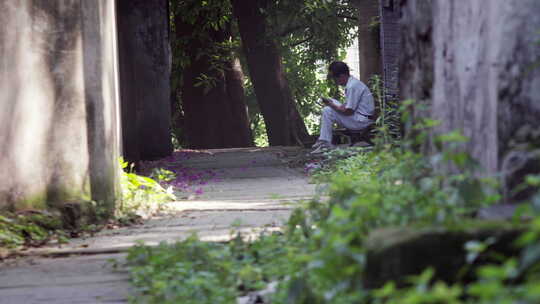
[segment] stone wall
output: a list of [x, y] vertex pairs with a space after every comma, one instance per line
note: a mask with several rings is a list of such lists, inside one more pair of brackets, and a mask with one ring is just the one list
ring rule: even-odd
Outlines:
[[115, 1], [108, 0], [22, 1], [0, 0], [0, 19], [4, 23], [0, 29], [0, 169], [0, 209], [12, 209], [59, 207], [68, 202], [96, 201], [111, 211], [117, 198], [118, 188], [118, 96], [116, 42]]
[[171, 52], [169, 43], [168, 6], [168, 0], [117, 0], [118, 16], [120, 71], [122, 115], [123, 150], [124, 157], [131, 162], [154, 159], [170, 155], [172, 151], [171, 134], [171, 105], [170, 98]]

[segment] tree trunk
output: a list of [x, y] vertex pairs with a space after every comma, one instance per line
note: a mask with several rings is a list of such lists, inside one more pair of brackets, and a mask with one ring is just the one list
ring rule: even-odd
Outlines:
[[[432, 38], [429, 38], [429, 20], [422, 18], [411, 18], [403, 21], [418, 33], [408, 33], [412, 36], [417, 36], [417, 40], [409, 39], [405, 48], [407, 54], [414, 50], [429, 51], [428, 41], [432, 40], [433, 56], [417, 55], [415, 65], [420, 68], [409, 68], [401, 75], [408, 95], [413, 98], [428, 96], [429, 80], [420, 73], [433, 74], [431, 116], [443, 122], [436, 132], [447, 132], [458, 129], [471, 140], [464, 147], [472, 156], [479, 160], [487, 173], [494, 174], [500, 169], [504, 158], [513, 149], [512, 142], [523, 140], [519, 131], [526, 127], [532, 130], [538, 130], [540, 126], [540, 104], [537, 99], [540, 94], [540, 50], [538, 46], [540, 22], [540, 2], [533, 0], [507, 0], [477, 1], [438, 0], [432, 1], [433, 29]], [[421, 1], [404, 1], [404, 12]]]
[[120, 58], [119, 70], [121, 85], [122, 123], [123, 143], [123, 156], [130, 162], [136, 162], [140, 160], [150, 160], [170, 155], [172, 151], [171, 132], [170, 91], [170, 76], [171, 70], [167, 0], [152, 1], [140, 0], [118, 0], [117, 5], [119, 34], [118, 38], [119, 60]]
[[233, 130], [230, 134], [228, 141], [235, 147], [243, 147], [254, 146], [252, 130], [251, 130], [248, 113], [246, 98], [243, 83], [244, 76], [240, 62], [237, 58], [227, 63], [227, 68], [225, 72], [227, 95], [233, 116], [230, 122]]
[[378, 25], [380, 12], [379, 0], [355, 0], [351, 2], [358, 9], [358, 34], [360, 69], [360, 78], [365, 84], [369, 81], [373, 75], [382, 75], [382, 63], [380, 45], [380, 25]]
[[[234, 68], [232, 61], [225, 62], [224, 71], [215, 68], [210, 57], [206, 54], [200, 55], [211, 48], [216, 44], [221, 43], [230, 38], [230, 32], [228, 28], [216, 30], [208, 30], [207, 34], [209, 38], [205, 41], [201, 39], [194, 39], [190, 36], [196, 30], [201, 31], [198, 27], [203, 20], [190, 24], [183, 21], [182, 16], [175, 16], [177, 39], [191, 39], [184, 52], [191, 61], [182, 71], [183, 82], [181, 89], [182, 106], [184, 113], [184, 124], [187, 143], [190, 148], [220, 148], [252, 146], [253, 143], [249, 126], [241, 77]], [[204, 74], [213, 80], [210, 85], [201, 85], [201, 78]], [[220, 58], [228, 58], [231, 54], [223, 52]]]
[[284, 74], [281, 58], [276, 43], [267, 35], [267, 27], [263, 11], [267, 6], [268, 0], [255, 0], [251, 1], [231, 0], [234, 14], [237, 18], [244, 51], [247, 60], [250, 75], [261, 111], [265, 122], [270, 145], [292, 145], [308, 137], [307, 130], [297, 109]]
[[[401, 96], [405, 99], [411, 99], [415, 100], [415, 105], [411, 110], [411, 115], [406, 127], [408, 137], [411, 138], [415, 137], [419, 131], [412, 128], [420, 119], [429, 115], [429, 105], [431, 104], [433, 85], [433, 46], [432, 35], [433, 25], [432, 2], [423, 0], [408, 0], [406, 5], [401, 8], [401, 31], [402, 50], [399, 63], [399, 89]], [[419, 143], [414, 147], [419, 151], [424, 152], [428, 152], [429, 142]]]

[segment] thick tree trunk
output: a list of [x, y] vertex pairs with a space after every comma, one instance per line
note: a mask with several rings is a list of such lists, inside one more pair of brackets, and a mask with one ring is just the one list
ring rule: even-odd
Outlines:
[[432, 35], [433, 25], [432, 2], [421, 0], [407, 0], [407, 5], [401, 8], [401, 28], [400, 26], [402, 45], [402, 50], [399, 69], [400, 75], [400, 81], [399, 85], [402, 96], [408, 98], [412, 98], [421, 103], [427, 104], [431, 101], [433, 85], [433, 46]]
[[[433, 24], [432, 1], [418, 0], [408, 0], [406, 5], [401, 8], [401, 22], [400, 33], [402, 45], [402, 50], [399, 63], [399, 89], [402, 99], [415, 99], [415, 105], [411, 110], [411, 116], [406, 126], [408, 136], [411, 138], [418, 134], [418, 130], [414, 130], [411, 126], [417, 123], [420, 119], [429, 115], [429, 106], [431, 103], [433, 87], [433, 45], [432, 36]], [[429, 142], [419, 143], [415, 148], [423, 152], [428, 152]]]
[[170, 76], [171, 70], [167, 0], [117, 0], [118, 14], [120, 71], [122, 111], [123, 155], [130, 162], [160, 158], [168, 155], [172, 152], [171, 131], [170, 96]]
[[267, 5], [268, 0], [255, 0], [251, 1], [231, 0], [234, 13], [237, 19], [245, 55], [247, 59], [250, 76], [254, 86], [255, 92], [266, 126], [270, 145], [289, 145], [298, 143], [308, 136], [306, 127], [299, 114], [285, 78], [280, 54], [275, 43], [267, 34], [267, 27], [263, 11]]
[[[402, 92], [412, 98], [424, 99], [432, 95], [430, 115], [443, 123], [436, 132], [447, 132], [458, 129], [471, 139], [464, 148], [479, 161], [488, 173], [495, 174], [501, 167], [503, 158], [513, 149], [510, 142], [521, 140], [518, 133], [526, 126], [531, 130], [537, 130], [540, 126], [540, 104], [538, 100], [540, 93], [540, 50], [538, 46], [540, 22], [540, 2], [533, 0], [504, 0], [480, 1], [432, 0], [433, 32], [430, 39], [430, 20], [422, 17], [403, 19], [404, 24], [414, 32], [405, 32], [405, 54], [412, 54], [414, 49], [418, 53], [414, 58], [415, 66], [408, 67], [402, 74], [402, 87], [409, 88]], [[423, 7], [424, 1], [402, 1], [404, 17], [408, 15], [413, 6]], [[433, 91], [429, 93], [430, 73], [433, 73]], [[422, 56], [431, 53], [429, 43], [432, 39], [433, 56]], [[430, 11], [426, 5], [422, 10]]]
[[[206, 41], [198, 40], [191, 38], [192, 34], [200, 24], [189, 24], [183, 21], [181, 16], [177, 16], [175, 23], [176, 27], [177, 39], [191, 39], [184, 52], [192, 61], [183, 69], [182, 74], [183, 81], [181, 89], [182, 106], [184, 113], [184, 128], [188, 145], [192, 148], [220, 148], [252, 146], [253, 143], [248, 121], [241, 76], [235, 68], [232, 61], [225, 62], [225, 72], [214, 68], [210, 56], [201, 53], [210, 50], [215, 44], [222, 43], [231, 36], [228, 29], [210, 30], [206, 33], [211, 38]], [[208, 76], [213, 82], [207, 86], [200, 84], [202, 75]], [[222, 58], [230, 57], [230, 54], [222, 53]]]
[[240, 62], [237, 58], [227, 63], [229, 64], [225, 73], [227, 96], [229, 101], [229, 105], [233, 114], [230, 122], [232, 125], [232, 131], [228, 140], [234, 147], [241, 147], [254, 146], [252, 130], [251, 130], [248, 113], [247, 104], [243, 83], [244, 76]]
[[380, 25], [376, 23], [379, 22], [380, 9], [379, 0], [353, 0], [352, 3], [358, 10], [358, 34], [360, 69], [360, 78], [365, 84], [369, 81], [373, 75], [382, 75], [382, 64], [380, 44]]

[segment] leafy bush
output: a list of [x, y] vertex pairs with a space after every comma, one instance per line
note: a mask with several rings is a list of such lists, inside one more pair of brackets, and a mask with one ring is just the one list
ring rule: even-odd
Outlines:
[[[391, 226], [430, 225], [454, 225], [471, 216], [478, 208], [497, 202], [500, 198], [495, 180], [480, 177], [478, 164], [460, 148], [467, 139], [457, 132], [435, 136], [431, 143], [439, 151], [427, 157], [410, 149], [426, 141], [425, 130], [437, 125], [437, 120], [421, 119], [408, 139], [399, 143], [382, 139], [372, 151], [360, 150], [336, 151], [325, 154], [329, 161], [318, 167], [314, 179], [325, 184], [328, 200], [320, 201], [316, 199], [293, 211], [283, 234], [264, 235], [252, 242], [246, 243], [239, 237], [228, 244], [209, 244], [198, 241], [196, 237], [171, 245], [163, 244], [153, 249], [141, 245], [131, 250], [127, 260], [138, 296], [131, 301], [147, 303], [236, 303], [236, 298], [252, 290], [259, 290], [271, 282], [279, 282], [271, 300], [273, 304], [362, 303], [539, 303], [540, 296], [540, 217], [531, 222], [528, 232], [518, 241], [523, 249], [520, 257], [500, 257], [500, 263], [484, 265], [478, 269], [478, 278], [471, 282], [457, 282], [451, 285], [441, 282], [434, 282], [434, 270], [428, 269], [410, 280], [410, 287], [399, 288], [392, 282], [377, 290], [364, 290], [362, 282], [366, 261], [365, 239], [373, 229]], [[470, 260], [490, 244], [469, 244]], [[533, 209], [522, 212], [532, 214], [540, 210], [540, 193], [533, 198]], [[540, 176], [531, 176], [526, 179], [529, 184], [539, 186]], [[441, 174], [440, 167], [451, 168]]]
[[[481, 206], [497, 200], [498, 196], [490, 191], [491, 183], [477, 178], [465, 171], [451, 175], [437, 175], [429, 162], [422, 155], [400, 149], [391, 149], [357, 154], [337, 161], [331, 172], [320, 172], [320, 180], [329, 181], [328, 194], [330, 198], [327, 202], [311, 201], [306, 208], [300, 208], [294, 211], [283, 235], [264, 236], [250, 244], [237, 239], [229, 244], [204, 244], [193, 238], [173, 245], [162, 245], [154, 249], [140, 246], [132, 250], [128, 259], [131, 266], [132, 280], [141, 296], [133, 301], [157, 303], [189, 302], [191, 297], [195, 297], [199, 303], [234, 303], [234, 299], [250, 290], [260, 289], [270, 281], [279, 281], [278, 290], [271, 303], [364, 303], [375, 296], [361, 288], [361, 279], [365, 262], [364, 239], [370, 231], [378, 227], [415, 224], [448, 224], [458, 222]], [[453, 160], [450, 153], [446, 159]], [[455, 290], [447, 286], [451, 293]]]
[[478, 279], [472, 282], [460, 282], [450, 285], [440, 281], [434, 282], [433, 277], [434, 273], [433, 269], [426, 269], [421, 275], [411, 278], [411, 286], [399, 289], [391, 282], [379, 289], [372, 292], [372, 303], [403, 304], [443, 303], [468, 304], [477, 304], [510, 303], [531, 304], [540, 302], [540, 216], [529, 223], [528, 231], [518, 240], [518, 245], [522, 247], [521, 257], [506, 257], [497, 264], [490, 264], [479, 267], [477, 271]]
[[122, 172], [121, 178], [122, 202], [118, 207], [116, 213], [119, 218], [136, 215], [152, 213], [159, 210], [161, 204], [165, 202], [175, 200], [176, 198], [171, 187], [166, 189], [161, 186], [160, 182], [168, 181], [174, 179], [174, 173], [168, 170], [158, 168], [153, 170], [150, 177], [139, 175], [134, 172], [133, 167], [122, 159], [120, 161]]
[[373, 75], [369, 81], [369, 86], [374, 98], [375, 104], [375, 112], [377, 117], [375, 123], [375, 127], [374, 131], [378, 136], [376, 137], [378, 145], [385, 144], [389, 144], [401, 139], [402, 131], [401, 115], [402, 111], [400, 111], [400, 102], [395, 99], [391, 99], [386, 96], [384, 83], [380, 75]]
[[196, 304], [235, 303], [238, 295], [246, 292], [263, 288], [267, 282], [276, 279], [286, 271], [289, 246], [285, 246], [285, 239], [277, 235], [264, 235], [255, 243], [246, 243], [239, 237], [229, 244], [207, 243], [198, 241], [196, 237], [192, 237], [182, 242], [170, 245], [163, 243], [154, 248], [139, 245], [130, 250], [127, 260], [131, 266], [130, 271], [137, 295], [130, 300], [139, 303], [191, 303]]

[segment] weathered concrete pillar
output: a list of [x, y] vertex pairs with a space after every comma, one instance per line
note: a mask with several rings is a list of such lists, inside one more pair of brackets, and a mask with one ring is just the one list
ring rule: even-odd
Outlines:
[[97, 202], [108, 211], [112, 210], [118, 191], [118, 159], [119, 151], [118, 98], [115, 0], [75, 0], [53, 1], [31, 0], [22, 1], [0, 0], [0, 18], [3, 24], [0, 30], [0, 169], [0, 209], [11, 209], [61, 207], [67, 202], [76, 203], [92, 200]]
[[[409, 62], [401, 75], [404, 98], [431, 98], [430, 116], [443, 122], [437, 132], [447, 132], [458, 129], [470, 139], [465, 148], [474, 157], [479, 160], [488, 173], [494, 174], [501, 168], [503, 160], [514, 147], [511, 142], [528, 141], [535, 136], [532, 131], [540, 129], [540, 51], [538, 30], [540, 26], [540, 2], [535, 0], [508, 0], [474, 1], [442, 0], [427, 1], [401, 0], [405, 27], [412, 30], [404, 33], [405, 52], [413, 62]], [[411, 13], [413, 9], [418, 16], [430, 12], [434, 18], [415, 17]], [[429, 92], [430, 75], [433, 75], [432, 91]], [[425, 13], [420, 13], [412, 7], [419, 7]], [[522, 134], [528, 129], [530, 134]]]
[[169, 25], [168, 0], [117, 0], [118, 18], [120, 70], [122, 115], [123, 155], [128, 161], [149, 160], [167, 156], [172, 153], [171, 130], [171, 92], [170, 87], [171, 65], [171, 54], [169, 42]]

